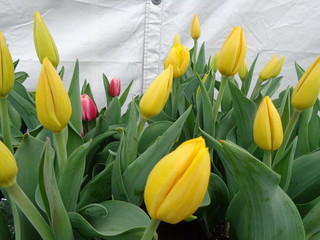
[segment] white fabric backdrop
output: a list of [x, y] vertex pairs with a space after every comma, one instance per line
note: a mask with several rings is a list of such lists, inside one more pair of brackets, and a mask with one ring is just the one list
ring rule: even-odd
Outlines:
[[0, 0], [0, 29], [5, 35], [14, 60], [20, 59], [18, 70], [29, 72], [30, 77], [25, 83], [29, 90], [35, 90], [40, 67], [33, 44], [33, 13], [38, 10], [43, 17], [57, 45], [61, 61], [59, 67], [65, 66], [65, 82], [68, 87], [76, 58], [80, 60], [80, 77], [82, 82], [85, 78], [90, 82], [94, 95], [99, 107], [105, 106], [105, 99], [102, 80], [102, 73], [106, 74], [109, 79], [116, 77], [122, 78], [122, 90], [134, 79], [134, 82], [130, 97], [143, 92], [150, 83], [163, 69], [162, 64], [172, 44], [173, 38], [176, 33], [180, 34], [182, 44], [190, 48], [194, 44], [189, 35], [189, 29], [193, 14], [198, 14], [202, 31], [200, 41], [206, 41], [206, 51], [211, 55], [220, 48], [225, 38], [235, 25], [239, 25], [244, 28], [248, 46], [247, 60], [250, 65], [256, 55], [260, 53], [256, 69], [256, 74], [277, 53], [281, 56], [286, 56], [286, 61], [282, 73], [284, 77], [281, 87], [289, 85], [295, 85], [297, 80], [294, 68], [294, 60], [305, 68], [320, 54], [320, 6], [317, 0], [306, 1], [298, 0], [267, 1], [263, 0], [203, 0], [199, 1], [189, 0], [162, 0], [161, 5], [153, 5], [150, 0], [63, 0], [54, 1], [46, 0]]

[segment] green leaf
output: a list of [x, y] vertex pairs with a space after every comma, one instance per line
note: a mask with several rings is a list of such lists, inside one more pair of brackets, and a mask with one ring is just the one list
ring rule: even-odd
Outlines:
[[16, 82], [18, 82], [22, 84], [29, 76], [26, 72], [15, 72], [15, 73], [14, 77]]
[[51, 223], [51, 227], [53, 231], [56, 240], [73, 239], [73, 234], [71, 224], [61, 198], [58, 187], [55, 174], [53, 163], [54, 156], [53, 152], [50, 148], [50, 141], [48, 137], [41, 157], [41, 165], [39, 171], [39, 184], [40, 190], [43, 200], [49, 211], [48, 213], [50, 217]]
[[259, 55], [258, 53], [254, 60], [247, 74], [245, 79], [244, 80], [242, 85], [241, 90], [244, 94], [245, 96], [247, 95], [250, 88], [250, 87], [252, 80], [254, 70], [257, 60], [259, 56]]
[[201, 45], [197, 59], [195, 72], [199, 73], [203, 73], [204, 71], [205, 66], [206, 62], [205, 55], [205, 43], [204, 41], [202, 45]]
[[108, 79], [104, 73], [103, 76], [103, 81], [105, 93], [107, 105], [108, 107], [109, 105], [112, 100], [112, 96], [110, 96], [109, 91], [110, 84]]
[[82, 125], [82, 112], [80, 100], [80, 92], [79, 73], [79, 61], [77, 60], [75, 64], [73, 75], [71, 81], [69, 88], [68, 94], [70, 98], [72, 109], [72, 114], [70, 120], [70, 121], [79, 134], [81, 133]]
[[237, 141], [238, 145], [247, 148], [252, 144], [253, 140], [253, 126], [256, 110], [256, 105], [243, 94], [235, 84], [229, 81], [229, 87], [231, 94], [234, 107], [233, 108], [234, 118], [236, 119], [237, 131]]
[[142, 201], [145, 184], [148, 176], [150, 172], [156, 163], [170, 151], [174, 143], [178, 137], [187, 118], [191, 110], [191, 106], [185, 113], [181, 115], [177, 121], [171, 125], [163, 135], [150, 147], [131, 164], [128, 167], [123, 174], [123, 180], [130, 202], [131, 202], [137, 205], [140, 205]]
[[9, 229], [8, 222], [7, 222], [5, 217], [0, 208], [0, 239], [7, 240], [13, 239], [10, 233]]
[[230, 162], [232, 173], [239, 187], [239, 191], [232, 201], [227, 213], [227, 219], [231, 225], [231, 238], [242, 240], [268, 240], [272, 239], [283, 240], [304, 240], [304, 230], [301, 218], [297, 209], [293, 202], [279, 186], [280, 176], [273, 171], [260, 161], [243, 149], [231, 142], [227, 141], [223, 141], [222, 146]]
[[303, 219], [303, 223], [304, 223], [306, 239], [308, 239], [318, 232], [320, 231], [320, 201], [318, 201], [318, 202]]
[[132, 204], [125, 202], [114, 200], [110, 201], [106, 201], [99, 204], [95, 204], [89, 205], [81, 209], [79, 213], [73, 212], [68, 214], [75, 230], [82, 235], [88, 238], [101, 238], [115, 240], [140, 240], [145, 229], [149, 225], [150, 220], [144, 211], [140, 208]]
[[[58, 185], [62, 200], [67, 211], [75, 211], [80, 190], [81, 185], [83, 181], [84, 172], [85, 168], [85, 164], [86, 154], [91, 141], [82, 145], [78, 148], [69, 156], [67, 161], [62, 169], [59, 173], [58, 181]], [[72, 186], [72, 188], [69, 187]]]
[[264, 96], [269, 96], [271, 98], [276, 91], [280, 86], [280, 83], [283, 77], [281, 76], [279, 77], [278, 77], [271, 79], [261, 86], [260, 91], [260, 92], [264, 98]]
[[108, 108], [107, 107], [106, 116], [108, 126], [118, 124], [120, 123], [121, 109], [121, 105], [118, 98], [116, 97], [114, 98], [113, 98]]
[[294, 160], [292, 168], [292, 174], [290, 184], [287, 192], [289, 196], [293, 199], [295, 203], [306, 203], [311, 201], [316, 198], [320, 195], [320, 150], [319, 150], [312, 153], [306, 154]]
[[298, 79], [299, 81], [300, 79], [304, 73], [304, 69], [296, 62], [295, 63], [295, 67]]
[[120, 97], [119, 100], [119, 101], [121, 105], [122, 106], [123, 106], [125, 102], [130, 91], [131, 87], [133, 83], [133, 80], [132, 80], [127, 87]]

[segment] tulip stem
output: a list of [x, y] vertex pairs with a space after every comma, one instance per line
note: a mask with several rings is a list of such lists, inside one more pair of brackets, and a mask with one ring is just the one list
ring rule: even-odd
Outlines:
[[274, 158], [273, 167], [280, 161], [283, 156], [283, 154], [289, 141], [290, 137], [298, 119], [299, 119], [300, 113], [301, 112], [294, 111], [286, 127], [284, 134], [283, 141], [276, 154]]
[[67, 155], [66, 144], [64, 136], [63, 131], [56, 133], [54, 133], [54, 139], [56, 147], [56, 150], [58, 161], [59, 172], [63, 167], [64, 165], [67, 160]]
[[268, 166], [270, 168], [271, 168], [272, 160], [272, 152], [270, 151], [264, 151], [264, 156], [263, 161], [267, 167]]
[[140, 137], [144, 126], [147, 121], [147, 119], [141, 118], [140, 117], [140, 121], [138, 127], [137, 136], [139, 140]]
[[13, 149], [11, 137], [10, 123], [8, 111], [7, 97], [0, 97], [0, 106], [1, 122], [2, 132], [4, 143], [13, 154]]
[[198, 46], [197, 41], [195, 38], [194, 42], [193, 53], [193, 72], [196, 73], [196, 69], [197, 55], [197, 44]]
[[50, 227], [43, 217], [39, 212], [17, 183], [15, 182], [14, 184], [4, 189], [6, 189], [6, 190], [9, 194], [11, 198], [21, 210], [35, 228], [37, 230], [44, 240], [54, 240], [54, 236]]
[[221, 82], [218, 94], [217, 100], [214, 107], [213, 114], [213, 122], [214, 126], [217, 120], [218, 112], [218, 111], [220, 107], [223, 97], [224, 92], [226, 87], [226, 84], [228, 80], [228, 77], [226, 77], [222, 75]]
[[261, 79], [258, 79], [253, 90], [251, 95], [250, 100], [253, 100], [258, 96], [259, 92], [262, 82], [262, 81], [259, 80]]
[[142, 237], [141, 240], [151, 240], [155, 234], [158, 227], [160, 223], [160, 220], [155, 219], [151, 219], [151, 220]]

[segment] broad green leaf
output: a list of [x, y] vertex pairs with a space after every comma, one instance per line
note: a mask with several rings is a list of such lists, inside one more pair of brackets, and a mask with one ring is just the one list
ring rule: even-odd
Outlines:
[[81, 133], [82, 125], [82, 112], [80, 100], [80, 92], [79, 73], [79, 61], [77, 60], [75, 64], [73, 75], [70, 84], [68, 94], [70, 98], [72, 109], [72, 114], [70, 120], [70, 121], [79, 134]]
[[131, 87], [133, 83], [133, 80], [132, 80], [127, 87], [120, 97], [119, 100], [119, 101], [121, 105], [122, 107], [126, 101], [128, 95], [130, 91]]
[[[67, 162], [64, 165], [62, 169], [59, 173], [58, 180], [58, 185], [62, 200], [67, 212], [75, 211], [80, 190], [81, 185], [83, 181], [85, 166], [86, 153], [91, 142], [90, 141], [77, 148], [68, 158]], [[72, 188], [69, 187], [72, 186]]]
[[22, 84], [29, 76], [26, 72], [15, 72], [15, 73], [14, 77], [16, 82], [18, 82]]
[[109, 126], [111, 125], [118, 124], [120, 123], [121, 107], [121, 105], [118, 98], [116, 97], [114, 98], [113, 98], [108, 108], [107, 107], [106, 116], [107, 122]]
[[181, 115], [177, 121], [171, 125], [163, 135], [150, 147], [142, 154], [131, 164], [128, 167], [123, 174], [123, 182], [127, 192], [130, 202], [131, 202], [137, 205], [140, 205], [142, 201], [145, 184], [148, 176], [150, 172], [156, 163], [170, 151], [173, 145], [180, 134], [183, 126], [191, 110], [191, 106], [185, 113]]
[[267, 83], [262, 85], [261, 88], [260, 92], [264, 98], [264, 96], [269, 96], [271, 98], [276, 91], [280, 86], [280, 81], [281, 81], [283, 77], [281, 76], [269, 80]]
[[295, 63], [295, 67], [298, 79], [299, 81], [300, 79], [304, 73], [304, 69], [296, 62]]
[[110, 84], [108, 79], [104, 73], [103, 76], [103, 81], [105, 93], [107, 105], [108, 107], [111, 101], [112, 101], [112, 97], [110, 96], [109, 91]]
[[0, 239], [6, 240], [10, 240], [13, 239], [9, 230], [8, 222], [7, 222], [5, 217], [2, 211], [1, 210], [3, 209], [0, 209]]
[[320, 195], [320, 150], [319, 150], [312, 153], [306, 154], [294, 160], [292, 168], [292, 174], [290, 184], [287, 192], [289, 196], [293, 199], [295, 203], [306, 203], [311, 201], [316, 198]]
[[243, 94], [235, 84], [229, 81], [229, 87], [231, 94], [233, 102], [233, 107], [234, 119], [236, 119], [237, 131], [237, 141], [238, 145], [247, 148], [252, 144], [253, 140], [253, 126], [256, 110], [256, 105]]
[[250, 87], [252, 80], [254, 69], [259, 55], [258, 53], [254, 60], [247, 74], [245, 79], [244, 80], [242, 85], [241, 90], [244, 94], [246, 96], [250, 88]]
[[106, 201], [99, 204], [92, 204], [80, 209], [78, 213], [74, 212], [69, 213], [69, 217], [71, 221], [73, 228], [82, 235], [88, 238], [101, 238], [115, 240], [140, 240], [145, 229], [149, 225], [150, 219], [142, 209], [132, 204], [125, 202], [114, 200], [110, 201]]
[[295, 138], [293, 142], [287, 148], [287, 150], [281, 161], [276, 164], [273, 168], [273, 170], [281, 176], [280, 187], [285, 191], [287, 191], [290, 181], [292, 172], [292, 166], [296, 149], [297, 143], [298, 138]]
[[296, 207], [292, 201], [279, 186], [280, 176], [273, 171], [260, 161], [254, 157], [245, 150], [231, 142], [223, 140], [222, 144], [224, 151], [230, 161], [232, 173], [239, 187], [239, 191], [232, 201], [227, 213], [227, 219], [231, 225], [231, 238], [242, 240], [268, 240], [272, 239], [283, 240], [304, 240], [304, 230], [302, 220]]
[[278, 99], [274, 101], [274, 105], [278, 108], [278, 111], [281, 117], [281, 120], [283, 127], [284, 130], [288, 124], [292, 113], [291, 98], [291, 94], [292, 88], [287, 88], [286, 90], [282, 91], [279, 95], [279, 99]]
[[308, 239], [318, 232], [320, 231], [320, 201], [318, 201], [318, 202], [303, 219], [303, 223], [304, 223], [306, 239]]
[[196, 73], [203, 73], [205, 68], [206, 61], [205, 56], [205, 43], [204, 41], [200, 48], [199, 53], [197, 57], [197, 60], [195, 70]]
[[[309, 131], [308, 126], [313, 112], [313, 108], [310, 108], [305, 110], [300, 114], [298, 128], [298, 144], [297, 149], [296, 158], [302, 155], [306, 154], [310, 152], [309, 139]], [[313, 131], [317, 131], [317, 128], [313, 129], [311, 130]]]
[[66, 131], [67, 143], [66, 141], [67, 147], [67, 152], [68, 156], [74, 152], [77, 148], [83, 144], [83, 140], [79, 133], [77, 131], [74, 127], [70, 121], [69, 124], [68, 123]]
[[62, 201], [59, 191], [54, 169], [53, 156], [54, 158], [53, 152], [50, 148], [50, 142], [48, 137], [41, 157], [41, 163], [39, 171], [39, 181], [40, 191], [43, 199], [49, 211], [48, 213], [50, 217], [51, 223], [51, 227], [54, 234], [56, 240], [73, 239], [73, 234], [71, 225], [65, 208]]
[[225, 219], [225, 215], [230, 202], [229, 196], [229, 192], [227, 187], [222, 179], [218, 175], [211, 173], [210, 178], [208, 189], [208, 192], [211, 200], [210, 205], [203, 208], [199, 208], [195, 215], [198, 216], [199, 222], [205, 230], [207, 237], [210, 238], [212, 237], [212, 230], [216, 224], [220, 221]]
[[141, 154], [142, 153], [158, 139], [172, 124], [172, 122], [168, 121], [161, 121], [150, 124], [146, 127], [142, 133], [142, 134], [139, 140], [138, 152]]
[[84, 187], [80, 194], [79, 200], [77, 208], [81, 208], [89, 204], [94, 203], [98, 203], [102, 202], [111, 197], [111, 178], [113, 166], [113, 163], [105, 167], [103, 171], [102, 171], [91, 179]]

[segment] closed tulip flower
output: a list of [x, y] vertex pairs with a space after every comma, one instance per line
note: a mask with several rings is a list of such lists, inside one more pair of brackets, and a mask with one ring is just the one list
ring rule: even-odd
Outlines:
[[201, 32], [200, 24], [198, 19], [198, 15], [196, 14], [195, 14], [192, 20], [190, 31], [190, 33], [191, 37], [195, 40], [199, 39]]
[[57, 50], [56, 45], [47, 27], [44, 22], [42, 17], [38, 11], [36, 11], [34, 15], [34, 27], [33, 31], [34, 37], [34, 42], [36, 50], [40, 63], [43, 63], [44, 58], [47, 57], [55, 68], [58, 66], [59, 62], [59, 55]]
[[279, 148], [282, 143], [283, 139], [283, 132], [281, 119], [277, 110], [268, 96], [266, 96], [262, 101], [257, 111], [254, 122], [253, 130], [255, 143], [262, 149], [268, 151], [273, 151]]
[[167, 57], [164, 62], [164, 69], [168, 68], [170, 66], [168, 65], [173, 65], [173, 77], [176, 78], [180, 77], [187, 71], [190, 61], [190, 56], [188, 48], [185, 48], [183, 45], [179, 44], [175, 44], [171, 49]]
[[121, 87], [121, 80], [118, 78], [113, 78], [110, 83], [109, 90], [109, 92], [110, 96], [115, 97], [120, 95]]
[[92, 99], [86, 94], [82, 94], [81, 96], [81, 100], [82, 116], [82, 120], [85, 121], [91, 121], [95, 119], [97, 115], [97, 108], [94, 103]]
[[0, 187], [8, 187], [15, 183], [16, 177], [18, 170], [15, 159], [11, 152], [5, 145], [1, 140], [0, 143], [0, 170], [1, 168], [0, 175]]
[[244, 36], [244, 31], [241, 27], [237, 26], [238, 27], [234, 27], [234, 28], [225, 41], [222, 46], [220, 53], [218, 65], [218, 69], [221, 74], [228, 77], [228, 76], [232, 76], [236, 74], [239, 70], [245, 59], [247, 46], [246, 43], [245, 34]]
[[284, 63], [285, 57], [280, 57], [282, 58], [278, 61], [276, 66], [271, 76], [271, 78], [273, 78], [277, 77], [280, 73], [282, 69], [282, 67]]
[[7, 46], [6, 40], [3, 34], [0, 31], [0, 97], [6, 97], [13, 87], [14, 85], [14, 70], [12, 58]]
[[151, 84], [145, 92], [140, 102], [140, 111], [143, 119], [148, 119], [157, 115], [161, 112], [167, 101], [172, 87], [173, 75], [173, 67], [171, 64], [167, 69], [158, 76]]
[[318, 57], [309, 67], [305, 72], [299, 81], [292, 94], [292, 96], [291, 101], [293, 106], [296, 111], [300, 112], [313, 106], [317, 99], [320, 91], [320, 57]]
[[201, 136], [198, 138], [189, 140], [183, 143], [175, 150], [160, 160], [155, 166], [149, 174], [145, 188], [144, 195], [145, 202], [148, 212], [152, 219], [160, 220], [168, 223], [175, 224], [189, 217], [197, 210], [203, 199], [207, 190], [210, 173], [210, 156], [204, 140]]
[[37, 115], [40, 122], [43, 126], [49, 130], [54, 132], [58, 132], [62, 131], [69, 121], [72, 112], [70, 100], [62, 81], [60, 77], [51, 63], [48, 58], [44, 58], [36, 90], [36, 105]]
[[260, 73], [259, 76], [260, 81], [265, 81], [271, 78], [273, 74], [278, 63], [277, 58], [278, 60], [278, 55], [275, 55], [265, 66]]

